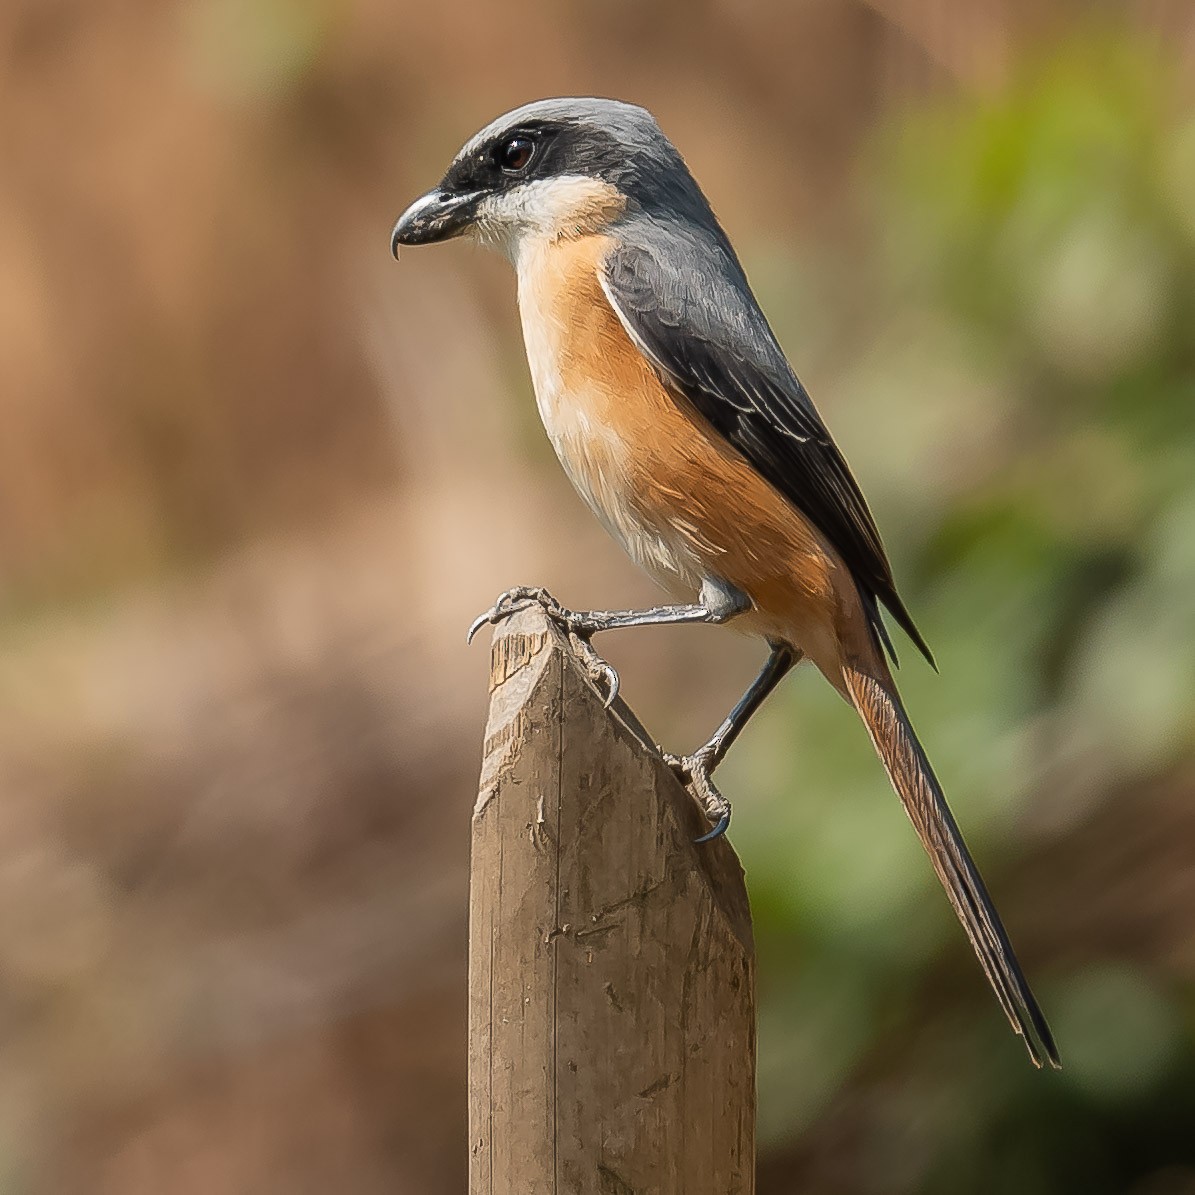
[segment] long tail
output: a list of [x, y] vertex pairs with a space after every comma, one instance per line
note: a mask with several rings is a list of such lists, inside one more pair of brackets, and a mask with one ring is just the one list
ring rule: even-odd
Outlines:
[[939, 783], [914, 732], [890, 678], [880, 680], [848, 662], [842, 672], [847, 693], [862, 718], [893, 785], [972, 944], [979, 961], [1014, 1031], [1023, 1037], [1032, 1062], [1039, 1068], [1045, 1059], [1054, 1069], [1061, 1066], [1052, 1033], [1019, 965], [1004, 928], [946, 802]]

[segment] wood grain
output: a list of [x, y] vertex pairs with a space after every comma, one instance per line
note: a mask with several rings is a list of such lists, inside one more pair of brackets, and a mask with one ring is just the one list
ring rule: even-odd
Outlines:
[[755, 1053], [755, 967], [750, 915], [742, 868], [726, 840], [694, 846], [706, 823], [625, 705], [606, 711], [565, 641], [537, 608], [506, 621], [493, 636], [490, 714], [481, 789], [473, 821], [470, 932], [470, 1170], [472, 1195], [592, 1195], [749, 1195], [754, 1189]]

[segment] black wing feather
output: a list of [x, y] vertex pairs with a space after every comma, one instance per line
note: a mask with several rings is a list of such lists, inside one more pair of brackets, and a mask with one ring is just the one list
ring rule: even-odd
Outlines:
[[860, 490], [807, 393], [790, 366], [756, 302], [732, 248], [717, 225], [696, 231], [642, 216], [621, 226], [618, 242], [604, 261], [603, 286], [622, 323], [666, 380], [779, 491], [816, 526], [838, 552], [855, 578], [876, 634], [896, 660], [877, 605], [882, 603], [933, 666], [933, 657], [899, 595], [875, 522]]

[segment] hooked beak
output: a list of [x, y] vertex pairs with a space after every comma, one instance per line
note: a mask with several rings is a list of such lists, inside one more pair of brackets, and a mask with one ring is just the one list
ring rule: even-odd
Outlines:
[[432, 243], [449, 239], [465, 232], [475, 219], [477, 204], [483, 193], [478, 191], [459, 194], [447, 193], [437, 188], [424, 195], [409, 206], [399, 219], [393, 231], [391, 244], [392, 252], [397, 258], [399, 247]]

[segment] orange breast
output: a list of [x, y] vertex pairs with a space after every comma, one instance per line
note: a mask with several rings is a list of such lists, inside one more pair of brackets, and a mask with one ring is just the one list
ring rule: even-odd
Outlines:
[[525, 246], [518, 260], [520, 309], [537, 401], [546, 429], [569, 477], [593, 510], [633, 558], [672, 593], [691, 601], [706, 576], [720, 577], [747, 593], [756, 608], [734, 624], [799, 646], [818, 663], [836, 661], [840, 638], [868, 637], [857, 594], [848, 572], [821, 534], [681, 397], [670, 392], [629, 338], [601, 288], [598, 272], [609, 241], [601, 234]]

